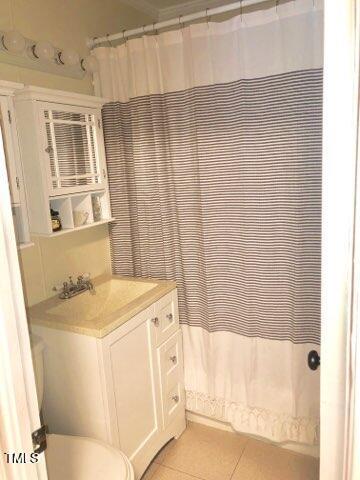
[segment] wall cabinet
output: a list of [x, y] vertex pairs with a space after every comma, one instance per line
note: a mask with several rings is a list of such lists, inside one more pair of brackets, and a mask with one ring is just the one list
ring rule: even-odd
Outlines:
[[100, 113], [99, 108], [83, 108], [79, 106], [74, 107], [47, 102], [38, 102], [37, 106], [40, 122], [40, 135], [42, 139], [42, 145], [41, 152], [44, 157], [44, 164], [47, 168], [48, 190], [50, 196], [82, 192], [106, 187], [106, 174], [104, 158], [101, 146], [102, 141]]
[[[25, 181], [28, 195], [28, 208], [31, 233], [49, 236], [61, 234], [111, 221], [111, 217], [105, 156], [101, 119], [101, 108], [105, 100], [101, 98], [34, 87], [26, 87], [16, 92], [15, 105], [19, 130]], [[57, 232], [53, 232], [50, 209], [58, 211], [63, 229]]]
[[173, 290], [108, 335], [101, 339], [37, 325], [32, 325], [32, 331], [42, 337], [45, 343], [45, 382], [44, 415], [51, 432], [90, 436], [107, 442], [121, 449], [131, 460], [138, 480], [155, 455], [171, 438], [180, 436], [185, 427], [185, 405], [183, 377], [182, 338], [178, 318], [177, 293]]
[[22, 248], [31, 244], [28, 220], [26, 196], [18, 138], [17, 124], [13, 101], [15, 92], [23, 88], [23, 85], [10, 82], [0, 81], [0, 126], [3, 142], [8, 176], [12, 207], [15, 232], [18, 245]]

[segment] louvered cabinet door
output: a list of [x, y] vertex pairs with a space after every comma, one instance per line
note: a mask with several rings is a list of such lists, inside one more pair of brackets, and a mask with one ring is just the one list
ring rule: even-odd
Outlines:
[[49, 195], [58, 195], [88, 191], [104, 188], [106, 181], [106, 171], [104, 155], [103, 139], [101, 129], [101, 113], [99, 109], [75, 107], [52, 103], [39, 102], [39, 118], [41, 125], [41, 131], [43, 152], [48, 178]]

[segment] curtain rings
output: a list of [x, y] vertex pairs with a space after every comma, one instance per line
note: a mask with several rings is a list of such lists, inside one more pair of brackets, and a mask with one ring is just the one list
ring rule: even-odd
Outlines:
[[126, 29], [125, 28], [122, 32], [122, 37], [125, 47], [127, 47], [127, 38], [125, 36]]
[[275, 3], [275, 12], [277, 16], [278, 14], [278, 12], [279, 0], [276, 0]]
[[113, 46], [112, 41], [111, 43], [109, 36], [111, 35], [108, 33], [107, 32], [106, 37], [107, 41], [110, 47], [112, 48]]
[[154, 34], [156, 44], [158, 45], [158, 31], [155, 26], [156, 24], [156, 22], [153, 22], [152, 27]]
[[208, 29], [210, 27], [209, 22], [210, 22], [210, 18], [208, 14], [209, 8], [206, 8], [206, 20]]
[[179, 15], [178, 21], [179, 23], [181, 34], [183, 37], [184, 23], [182, 20], [183, 15]]

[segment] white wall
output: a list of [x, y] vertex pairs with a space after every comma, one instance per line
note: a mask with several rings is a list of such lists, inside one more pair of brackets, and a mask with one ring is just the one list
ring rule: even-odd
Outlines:
[[53, 287], [62, 283], [70, 275], [76, 276], [81, 273], [89, 272], [92, 278], [98, 275], [111, 272], [108, 229], [107, 225], [101, 225], [77, 232], [74, 232], [52, 238], [39, 237], [35, 238], [35, 246], [23, 250], [21, 254], [21, 266], [26, 303], [32, 305], [54, 295]]
[[[47, 40], [57, 47], [69, 47], [73, 48], [83, 55], [87, 55], [86, 38], [105, 34], [118, 32], [125, 28], [129, 28], [152, 22], [151, 18], [121, 2], [121, 0], [0, 0], [0, 30], [10, 30], [14, 28], [27, 37], [36, 40]], [[71, 79], [41, 72], [12, 66], [5, 64], [0, 64], [0, 79], [20, 82], [27, 84], [91, 94], [93, 93], [90, 76], [83, 80]]]
[[[10, 30], [14, 28], [27, 37], [36, 40], [47, 40], [59, 47], [72, 47], [82, 55], [88, 55], [85, 38], [108, 33], [114, 33], [126, 28], [130, 28], [151, 22], [152, 19], [118, 0], [0, 0], [0, 30]], [[34, 238], [35, 246], [22, 251], [20, 258], [27, 304], [34, 304], [54, 294], [52, 287], [64, 280], [67, 275], [89, 272], [94, 276], [110, 271], [109, 235], [107, 226], [99, 226], [82, 231], [60, 236], [52, 239]], [[94, 93], [90, 77], [78, 80], [0, 63], [0, 79], [28, 84], [89, 94]]]

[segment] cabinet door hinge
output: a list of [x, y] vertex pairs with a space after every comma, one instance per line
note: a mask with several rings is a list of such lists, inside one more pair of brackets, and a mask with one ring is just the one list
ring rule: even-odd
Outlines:
[[12, 119], [11, 112], [12, 111], [8, 110], [8, 120], [10, 124], [12, 123]]
[[18, 190], [20, 190], [20, 183], [19, 178], [20, 177], [16, 176], [16, 185]]
[[42, 425], [41, 427], [33, 432], [32, 433], [32, 439], [34, 451], [34, 453], [41, 453], [46, 450], [47, 446], [46, 435], [47, 431], [47, 427], [46, 425]]
[[98, 119], [98, 126], [101, 130], [102, 126], [101, 121], [102, 120]]

